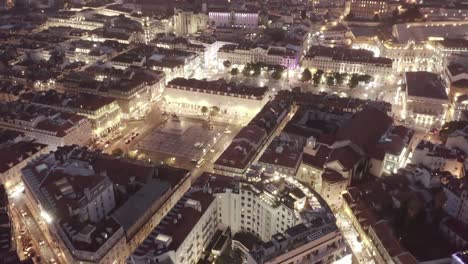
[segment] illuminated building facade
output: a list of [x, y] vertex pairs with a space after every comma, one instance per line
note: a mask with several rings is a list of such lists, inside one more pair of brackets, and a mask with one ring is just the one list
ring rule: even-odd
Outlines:
[[368, 19], [372, 19], [376, 16], [381, 17], [385, 15], [387, 13], [388, 9], [388, 5], [387, 0], [351, 0], [350, 9], [350, 14], [354, 15], [354, 17], [364, 18]]
[[192, 79], [176, 78], [169, 82], [164, 91], [164, 107], [169, 110], [179, 114], [198, 116], [202, 116], [202, 107], [218, 107], [219, 111], [218, 116], [222, 116], [234, 122], [246, 123], [250, 121], [260, 110], [264, 106], [268, 99], [266, 96], [267, 87], [253, 87], [226, 82], [225, 80], [209, 81]]
[[260, 62], [272, 65], [280, 65], [290, 69], [295, 69], [298, 64], [299, 55], [297, 51], [285, 47], [263, 46], [258, 46], [254, 44], [228, 44], [221, 47], [218, 51], [217, 58], [218, 56], [218, 64], [221, 67], [224, 61], [229, 61], [235, 65], [244, 65], [248, 63], [255, 63]]
[[209, 11], [208, 15], [209, 17], [209, 25], [212, 27], [240, 27], [244, 28], [257, 29], [259, 20], [258, 12], [254, 11], [244, 11], [214, 10], [214, 9]]
[[404, 76], [404, 83], [406, 92], [404, 102], [404, 108], [406, 112], [406, 117], [416, 124], [424, 126], [441, 126], [445, 121], [446, 113], [448, 105], [448, 98], [445, 83], [440, 75], [428, 72], [406, 72]]

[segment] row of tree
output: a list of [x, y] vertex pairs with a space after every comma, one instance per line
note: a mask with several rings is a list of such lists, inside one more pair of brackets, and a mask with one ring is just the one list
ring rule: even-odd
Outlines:
[[[270, 77], [276, 80], [282, 79], [281, 78], [286, 67], [279, 65], [272, 65], [260, 62], [253, 63], [251, 62], [252, 63], [247, 63], [244, 67], [242, 71], [242, 74], [246, 77], [257, 77], [261, 75], [262, 71], [263, 70], [267, 70], [268, 72], [272, 72]], [[239, 74], [240, 72], [238, 68], [232, 68], [230, 72], [231, 75], [235, 76]], [[227, 60], [223, 62], [223, 65], [227, 68], [231, 67], [232, 63], [228, 60]]]
[[329, 86], [338, 85], [343, 85], [347, 80], [349, 88], [355, 88], [360, 82], [369, 83], [372, 81], [372, 76], [365, 74], [367, 75], [354, 74], [350, 75], [346, 73], [341, 73], [337, 72], [327, 73], [321, 70], [317, 70], [313, 75], [309, 69], [305, 69], [301, 76], [301, 81], [306, 82], [312, 81], [314, 85], [318, 85], [324, 82]]

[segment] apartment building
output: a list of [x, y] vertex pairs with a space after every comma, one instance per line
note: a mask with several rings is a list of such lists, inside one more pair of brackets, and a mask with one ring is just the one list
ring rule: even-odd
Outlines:
[[388, 11], [388, 0], [350, 0], [350, 8], [349, 13], [355, 17], [368, 19], [372, 19], [376, 16], [378, 17], [382, 17], [386, 15]]
[[57, 81], [57, 88], [66, 91], [91, 94], [116, 99], [119, 106], [122, 112], [122, 118], [126, 119], [140, 117], [145, 115], [154, 101], [160, 99], [164, 88], [165, 80], [164, 72], [143, 69], [135, 66], [130, 66], [125, 69], [119, 69], [112, 67], [108, 67], [101, 65], [87, 67], [85, 71], [69, 73]]
[[258, 28], [259, 20], [259, 16], [258, 11], [252, 10], [230, 10], [223, 8], [211, 8], [208, 13], [209, 21], [209, 27], [234, 27], [254, 29]]
[[440, 75], [429, 72], [422, 71], [418, 72], [406, 72], [404, 76], [404, 85], [405, 91], [404, 108], [406, 112], [406, 116], [413, 122], [419, 125], [426, 126], [441, 126], [445, 121], [446, 113], [448, 105], [448, 99], [445, 82], [442, 79]]
[[45, 224], [40, 226], [49, 243], [57, 243], [65, 263], [81, 262], [90, 263], [125, 263], [125, 260], [147, 236], [189, 188], [189, 184], [187, 171], [168, 167], [156, 167], [145, 162], [128, 160], [102, 154], [102, 153], [73, 145], [60, 148], [53, 153], [40, 156], [28, 164], [22, 171], [22, 176], [26, 189], [26, 203], [36, 219], [42, 219]]
[[0, 157], [0, 182], [6, 189], [9, 194], [17, 190], [16, 188], [22, 183], [21, 176], [21, 170], [32, 160], [40, 155], [47, 153], [49, 150], [48, 146], [43, 144], [38, 143], [31, 139], [25, 137], [23, 133], [11, 130], [0, 129], [0, 150], [2, 154]]
[[91, 122], [85, 117], [72, 113], [24, 103], [18, 102], [14, 102], [4, 103], [0, 105], [0, 128], [8, 129], [24, 133], [26, 137], [33, 138], [39, 143], [47, 145], [53, 150], [60, 146], [72, 144], [85, 145], [92, 139], [92, 129]]
[[201, 110], [204, 107], [218, 107], [220, 111], [217, 115], [233, 122], [244, 124], [248, 123], [262, 108], [267, 103], [268, 99], [266, 95], [268, 87], [256, 87], [240, 84], [230, 83], [222, 79], [214, 81], [199, 80], [195, 79], [176, 78], [169, 82], [164, 91], [164, 106], [167, 110], [183, 115], [188, 115], [201, 117], [203, 114]]
[[373, 52], [361, 49], [354, 49], [343, 47], [312, 46], [302, 61], [302, 67], [312, 69], [321, 70], [325, 72], [335, 72], [353, 74], [353, 73], [360, 74], [367, 74], [372, 76], [377, 79], [389, 77], [392, 73], [392, 60], [384, 57], [374, 57]]
[[457, 148], [450, 148], [443, 145], [435, 144], [429, 141], [421, 140], [413, 151], [411, 162], [415, 164], [421, 164], [433, 170], [449, 172], [456, 177], [460, 178], [465, 176], [465, 164], [466, 153]]
[[[263, 243], [256, 248], [250, 250], [243, 244], [247, 242], [238, 240], [234, 234], [232, 242], [233, 247], [240, 249], [248, 263], [279, 263], [291, 261], [330, 261], [339, 259], [345, 252], [344, 239], [335, 224], [335, 220], [323, 200], [314, 192], [290, 177], [281, 176], [269, 177], [262, 176], [253, 182], [248, 180], [237, 180], [230, 177], [212, 174], [204, 174], [184, 197], [168, 214], [164, 220], [127, 260], [128, 263], [136, 264], [150, 261], [159, 262], [170, 261], [176, 263], [184, 263], [197, 262], [202, 257], [216, 257], [225, 247], [232, 234], [241, 233], [249, 233], [259, 238]], [[323, 221], [315, 225], [310, 221], [319, 218]]]
[[224, 61], [229, 61], [235, 65], [244, 65], [248, 63], [255, 63], [259, 62], [271, 65], [280, 65], [290, 69], [294, 69], [298, 66], [299, 54], [296, 50], [285, 47], [267, 46], [259, 45], [251, 43], [244, 43], [240, 44], [227, 44], [221, 47], [218, 51], [217, 58], [218, 56], [218, 65], [222, 65]]
[[99, 137], [107, 134], [121, 125], [121, 111], [116, 99], [83, 93], [61, 93], [54, 90], [48, 90], [46, 91], [36, 91], [21, 95], [22, 100], [38, 106], [45, 107], [62, 111], [71, 112], [86, 117], [91, 123], [94, 136]]

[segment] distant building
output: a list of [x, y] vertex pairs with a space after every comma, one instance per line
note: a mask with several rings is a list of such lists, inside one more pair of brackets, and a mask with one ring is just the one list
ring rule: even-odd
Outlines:
[[404, 76], [404, 87], [405, 91], [404, 107], [408, 118], [416, 124], [426, 126], [441, 126], [445, 121], [445, 117], [448, 104], [448, 99], [445, 84], [440, 75], [433, 73], [421, 71], [422, 72], [406, 72]]

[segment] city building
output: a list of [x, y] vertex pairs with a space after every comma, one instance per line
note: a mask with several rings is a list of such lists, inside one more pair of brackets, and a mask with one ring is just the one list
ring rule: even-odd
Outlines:
[[341, 23], [338, 24], [334, 24], [327, 26], [325, 26], [324, 30], [321, 30], [318, 36], [319, 41], [320, 45], [332, 47], [337, 46], [350, 46], [354, 38], [352, 31], [348, 27]]
[[441, 183], [446, 199], [444, 206], [444, 211], [450, 216], [468, 226], [468, 201], [466, 196], [467, 192], [466, 179], [450, 176], [441, 179]]
[[53, 90], [48, 90], [46, 91], [34, 92], [26, 93], [21, 96], [22, 100], [31, 104], [63, 111], [75, 113], [86, 117], [91, 123], [94, 136], [99, 137], [107, 134], [121, 125], [121, 111], [116, 99], [83, 93], [76, 94], [74, 93], [60, 93]]
[[392, 30], [392, 35], [394, 36], [398, 43], [407, 44], [411, 42], [415, 42], [417, 44], [426, 43], [430, 41], [442, 41], [446, 39], [455, 39], [459, 38], [463, 39], [464, 34], [468, 28], [468, 21], [430, 21], [426, 22], [418, 22], [397, 24], [393, 25]]
[[[440, 229], [437, 223], [431, 223], [426, 226], [414, 227], [410, 230], [418, 229], [414, 233], [399, 229], [397, 216], [401, 211], [412, 210], [415, 215], [422, 210], [431, 210], [435, 207], [432, 203], [434, 194], [419, 195], [429, 190], [421, 186], [419, 181], [412, 182], [403, 172], [386, 177], [382, 177], [374, 181], [366, 183], [357, 187], [350, 187], [343, 195], [343, 210], [353, 226], [362, 242], [363, 250], [368, 250], [373, 259], [377, 263], [418, 263], [426, 261], [440, 261], [446, 259], [452, 252], [448, 253], [447, 248], [450, 252], [450, 247], [445, 246], [450, 242], [442, 238]], [[418, 237], [417, 241], [424, 241], [424, 246], [418, 247], [413, 237]], [[404, 205], [409, 203], [413, 205], [410, 209]], [[430, 239], [433, 237], [439, 237], [439, 239]], [[391, 221], [385, 219], [395, 219]], [[431, 247], [431, 251], [426, 250]]]
[[[342, 197], [335, 194], [343, 193], [353, 180], [363, 179], [367, 173], [376, 172], [380, 174], [374, 176], [379, 176], [383, 173], [382, 164], [383, 161], [377, 162], [376, 153], [380, 153], [376, 148], [380, 142], [385, 142], [385, 140], [391, 133], [387, 132], [391, 129], [392, 119], [383, 111], [373, 106], [368, 106], [346, 120], [335, 130], [308, 138], [303, 150], [302, 164], [297, 177], [301, 180], [309, 184], [319, 191], [322, 196], [332, 208], [339, 208], [342, 203]], [[386, 148], [384, 148], [379, 157], [383, 159], [387, 155]], [[361, 128], [371, 123], [374, 125], [364, 130]], [[379, 169], [374, 168], [380, 165]]]
[[208, 27], [209, 23], [209, 19], [207, 15], [203, 13], [197, 13], [191, 10], [177, 10], [176, 8], [173, 20], [174, 20], [174, 32], [178, 35], [186, 36], [187, 35], [191, 35], [200, 32], [204, 30]]
[[405, 90], [404, 99], [404, 108], [406, 112], [406, 118], [418, 125], [427, 126], [441, 126], [445, 121], [445, 117], [448, 105], [448, 98], [445, 83], [439, 74], [421, 71], [419, 72], [406, 72], [404, 76], [404, 83], [403, 89]]
[[447, 136], [447, 141], [446, 139], [445, 145], [450, 148], [457, 148], [464, 152], [466, 155], [468, 152], [468, 126], [465, 126], [465, 128], [456, 130], [452, 133]]
[[392, 75], [392, 60], [384, 57], [374, 57], [373, 52], [361, 49], [354, 49], [343, 47], [312, 46], [302, 60], [302, 67], [312, 69], [321, 70], [325, 72], [335, 72], [353, 74], [353, 73], [360, 74], [367, 74], [372, 76], [376, 79], [385, 79]]
[[244, 65], [248, 63], [255, 63], [260, 62], [271, 65], [280, 65], [290, 69], [294, 69], [298, 66], [299, 54], [296, 50], [285, 47], [268, 46], [264, 46], [251, 43], [246, 44], [227, 44], [221, 47], [218, 51], [217, 57], [218, 59], [218, 64], [221, 68], [224, 61], [230, 61], [234, 65]]
[[267, 93], [268, 87], [256, 87], [239, 84], [230, 83], [222, 79], [215, 81], [210, 81], [193, 79], [175, 78], [168, 83], [164, 91], [164, 108], [168, 111], [183, 115], [187, 115], [199, 117], [211, 114], [202, 112], [203, 107], [210, 109], [216, 106], [219, 110], [217, 115], [232, 122], [244, 124], [248, 123], [262, 108], [268, 101]]
[[236, 134], [229, 145], [217, 159], [214, 163], [214, 169], [216, 173], [229, 176], [243, 176], [254, 160], [255, 160], [259, 150], [264, 146], [267, 141], [281, 125], [286, 121], [291, 109], [289, 98], [276, 98], [266, 103], [257, 115], [245, 126]]
[[387, 15], [388, 11], [388, 0], [350, 0], [350, 8], [349, 13], [353, 15], [353, 17], [369, 19], [374, 19], [375, 17], [379, 18]]
[[269, 173], [279, 173], [284, 174], [288, 176], [294, 177], [297, 173], [302, 159], [302, 144], [297, 140], [292, 139], [285, 135], [280, 135], [273, 139], [271, 143], [267, 147], [258, 159], [257, 164], [265, 169]]
[[[453, 62], [449, 63], [444, 72], [444, 76], [446, 80], [448, 87], [448, 97], [451, 104], [451, 108], [453, 108], [453, 115], [451, 119], [454, 120], [460, 119], [462, 113], [465, 109], [463, 103], [465, 97], [468, 96], [468, 61], [465, 61], [465, 65], [457, 62]], [[448, 112], [452, 114], [452, 111]]]
[[208, 13], [209, 19], [209, 26], [217, 28], [218, 27], [234, 27], [254, 29], [258, 28], [259, 20], [259, 16], [258, 11], [254, 10], [230, 10], [222, 8], [221, 9], [211, 8]]
[[90, 121], [85, 117], [72, 113], [24, 103], [18, 102], [10, 102], [0, 104], [0, 128], [8, 129], [24, 133], [25, 136], [36, 140], [36, 142], [47, 145], [53, 150], [60, 146], [75, 144], [84, 145], [90, 142], [92, 135], [92, 130]]
[[372, 175], [377, 176], [389, 175], [396, 172], [399, 169], [405, 166], [408, 161], [409, 155], [412, 150], [410, 145], [412, 141], [414, 133], [414, 130], [403, 126], [393, 126], [380, 138], [375, 147], [371, 152], [370, 170], [369, 171]]
[[17, 252], [16, 240], [15, 235], [14, 220], [13, 213], [11, 208], [13, 204], [9, 201], [7, 192], [6, 188], [2, 185], [0, 185], [0, 256], [2, 264], [31, 264], [34, 262], [30, 259], [25, 259], [21, 260]]
[[85, 262], [90, 263], [124, 263], [126, 259], [160, 221], [188, 189], [190, 185], [186, 171], [167, 167], [156, 167], [141, 161], [134, 161], [102, 154], [98, 151], [91, 151], [74, 145], [59, 148], [53, 153], [40, 156], [27, 165], [21, 173], [26, 188], [26, 202], [34, 218], [43, 220], [44, 224], [40, 226], [47, 240], [57, 246], [65, 263]]
[[202, 60], [200, 56], [196, 53], [183, 50], [173, 49], [169, 49], [156, 47], [152, 53], [152, 55], [147, 58], [145, 65], [151, 69], [160, 71], [164, 72], [166, 77], [166, 81], [168, 82], [173, 79], [178, 77], [187, 78], [194, 75], [197, 71], [201, 69], [202, 64]]
[[456, 177], [463, 177], [465, 174], [464, 162], [465, 164], [466, 153], [457, 148], [449, 148], [443, 145], [439, 145], [425, 140], [421, 140], [417, 145], [412, 154], [411, 163], [424, 165], [425, 166], [432, 170], [436, 170], [449, 172]]
[[56, 87], [63, 90], [81, 93], [93, 94], [105, 97], [116, 99], [119, 106], [122, 112], [122, 118], [126, 119], [140, 117], [145, 115], [154, 101], [160, 99], [164, 88], [165, 80], [165, 76], [163, 72], [151, 70], [130, 66], [124, 70], [119, 69], [102, 65], [94, 65], [89, 67], [84, 71], [70, 73], [66, 75], [58, 81]]
[[[244, 180], [213, 174], [204, 174], [186, 195], [171, 210], [162, 222], [128, 259], [128, 263], [136, 264], [150, 261], [159, 262], [185, 263], [196, 262], [204, 255], [215, 257], [222, 252], [228, 239], [232, 236], [232, 247], [241, 251], [248, 263], [277, 263], [301, 261], [309, 262], [338, 260], [345, 254], [345, 246], [343, 237], [336, 226], [334, 217], [323, 199], [316, 193], [292, 178], [276, 174], [273, 178], [260, 175]], [[256, 247], [249, 247], [255, 242], [240, 239], [248, 234], [260, 242]], [[236, 236], [239, 232], [244, 236]]]
[[3, 102], [9, 102], [18, 100], [21, 94], [27, 91], [27, 89], [21, 84], [17, 83], [13, 81], [5, 80], [1, 80], [0, 83], [0, 100]]
[[106, 42], [96, 42], [85, 40], [79, 39], [70, 42], [67, 50], [65, 54], [67, 59], [71, 61], [81, 61], [87, 63], [94, 63], [99, 61], [103, 61], [121, 52], [126, 48], [126, 44], [121, 44], [117, 42], [108, 41]]
[[214, 62], [209, 61], [215, 58], [210, 53], [210, 48], [204, 45], [201, 42], [180, 36], [175, 36], [168, 34], [164, 34], [166, 35], [159, 36], [150, 43], [150, 45], [154, 45], [161, 48], [172, 49], [186, 51], [195, 53], [199, 56], [202, 67], [206, 67]]
[[46, 145], [38, 143], [31, 139], [26, 138], [24, 134], [16, 131], [1, 129], [0, 132], [0, 150], [2, 154], [0, 157], [0, 181], [7, 191], [10, 194], [16, 191], [18, 186], [22, 184], [21, 175], [21, 169], [25, 167], [25, 165], [38, 156], [46, 153], [50, 150]]

